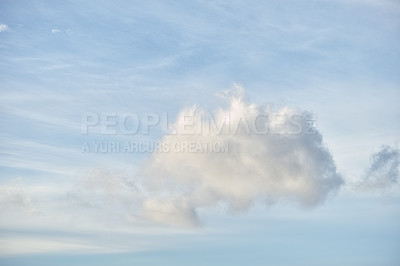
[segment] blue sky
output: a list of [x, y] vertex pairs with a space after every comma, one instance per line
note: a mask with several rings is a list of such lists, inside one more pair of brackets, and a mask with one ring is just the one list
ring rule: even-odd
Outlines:
[[[399, 219], [399, 167], [400, 100], [400, 4], [394, 0], [316, 1], [135, 1], [97, 2], [61, 1], [1, 1], [0, 6], [0, 146], [0, 265], [107, 265], [112, 264], [189, 265], [398, 265], [400, 242]], [[155, 128], [148, 134], [123, 135], [82, 134], [82, 117], [89, 113], [169, 114], [178, 127], [181, 115], [192, 111], [191, 106], [210, 112], [239, 111], [250, 114], [253, 107], [263, 114], [267, 105], [273, 114], [303, 110], [315, 113], [318, 136], [300, 137], [294, 141], [277, 138], [214, 136], [208, 140], [231, 140], [241, 148], [221, 157], [184, 154], [168, 156], [156, 153], [82, 152], [84, 142], [149, 142], [161, 140], [172, 143], [188, 140], [180, 136], [166, 136], [161, 128]], [[227, 103], [217, 95], [226, 90], [238, 90], [244, 91], [237, 99]], [[291, 150], [298, 151], [299, 164], [288, 161], [279, 154], [293, 155]], [[322, 166], [335, 167], [327, 178]], [[289, 189], [298, 172], [300, 185]], [[289, 185], [272, 187], [284, 179]], [[155, 189], [148, 185], [150, 181], [158, 184]], [[198, 142], [198, 137], [187, 138]]]

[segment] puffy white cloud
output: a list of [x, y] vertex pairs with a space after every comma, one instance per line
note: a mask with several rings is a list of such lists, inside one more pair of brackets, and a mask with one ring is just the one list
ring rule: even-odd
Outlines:
[[4, 199], [3, 209], [16, 200], [20, 206], [24, 199], [33, 194], [36, 200], [28, 204], [28, 208], [43, 212], [48, 217], [73, 217], [79, 221], [81, 215], [97, 221], [104, 219], [106, 223], [117, 220], [121, 223], [146, 224], [150, 221], [181, 227], [191, 227], [201, 225], [198, 210], [221, 205], [232, 211], [245, 211], [257, 203], [271, 204], [277, 202], [291, 202], [300, 206], [311, 207], [323, 202], [330, 194], [340, 188], [343, 183], [341, 176], [337, 173], [333, 158], [323, 143], [322, 136], [314, 127], [315, 119], [311, 114], [297, 109], [286, 107], [276, 108], [266, 105], [249, 104], [245, 101], [243, 89], [236, 85], [236, 90], [225, 92], [224, 96], [227, 101], [227, 106], [209, 113], [198, 107], [189, 107], [182, 110], [166, 135], [160, 140], [161, 146], [170, 148], [156, 150], [143, 164], [138, 174], [134, 173], [121, 174], [97, 169], [89, 172], [61, 192], [53, 193], [34, 193], [37, 189], [23, 196], [20, 189], [0, 193]]
[[400, 157], [400, 149], [385, 145], [380, 148], [381, 149], [377, 152], [371, 155], [371, 164], [367, 170], [366, 170], [361, 182], [358, 185], [358, 187], [364, 190], [372, 190], [387, 189], [399, 183], [400, 177], [399, 173]]
[[9, 29], [8, 25], [4, 24], [0, 24], [0, 32], [4, 32], [9, 30]]
[[[249, 210], [254, 204], [273, 204], [279, 202], [290, 202], [303, 207], [313, 207], [324, 201], [328, 196], [338, 190], [343, 184], [343, 179], [338, 173], [332, 156], [324, 144], [322, 136], [315, 128], [315, 117], [307, 112], [285, 106], [278, 108], [272, 106], [251, 104], [244, 101], [244, 91], [237, 85], [236, 90], [223, 93], [228, 106], [209, 112], [195, 106], [185, 108], [179, 113], [175, 121], [160, 141], [162, 148], [155, 151], [143, 164], [138, 173], [119, 173], [97, 169], [88, 172], [74, 183], [60, 189], [24, 186], [18, 181], [0, 187], [0, 208], [6, 212], [18, 211], [30, 216], [39, 216], [43, 219], [52, 219], [57, 216], [67, 220], [74, 218], [78, 221], [84, 216], [90, 224], [103, 220], [106, 225], [117, 221], [122, 225], [135, 224], [152, 226], [158, 223], [181, 227], [198, 226], [202, 224], [198, 211], [215, 206], [222, 206], [237, 212]], [[371, 157], [371, 165], [366, 171], [362, 180], [357, 187], [366, 190], [388, 188], [399, 182], [400, 151], [396, 148], [385, 146]]]
[[[224, 93], [229, 106], [211, 113], [212, 119], [207, 119], [211, 116], [199, 107], [192, 107], [182, 110], [170, 131], [177, 134], [164, 135], [162, 141], [169, 150], [155, 152], [140, 174], [145, 182], [145, 187], [159, 199], [145, 202], [144, 211], [150, 219], [171, 224], [198, 224], [196, 209], [222, 204], [226, 204], [232, 211], [241, 211], [249, 209], [256, 202], [272, 203], [279, 201], [289, 201], [304, 206], [314, 206], [324, 201], [329, 194], [335, 191], [342, 185], [343, 181], [337, 170], [333, 159], [323, 142], [321, 134], [309, 125], [313, 121], [309, 113], [286, 107], [275, 110], [270, 106], [264, 106], [246, 103], [243, 98], [243, 89], [236, 85], [236, 91]], [[195, 147], [191, 150], [190, 143], [226, 143], [230, 150], [222, 152], [216, 152], [210, 149], [201, 151]], [[186, 222], [182, 221], [186, 216]]]

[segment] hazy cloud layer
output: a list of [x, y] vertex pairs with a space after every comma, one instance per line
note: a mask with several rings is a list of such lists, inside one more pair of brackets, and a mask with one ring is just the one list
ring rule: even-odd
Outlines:
[[[21, 212], [30, 216], [40, 216], [44, 219], [92, 219], [107, 224], [116, 219], [122, 224], [166, 224], [179, 227], [190, 227], [200, 225], [199, 210], [217, 206], [221, 206], [235, 212], [246, 211], [255, 204], [273, 204], [279, 202], [287, 202], [304, 207], [312, 207], [321, 203], [331, 194], [338, 190], [345, 183], [337, 170], [332, 156], [323, 141], [322, 134], [315, 129], [315, 117], [310, 113], [286, 106], [276, 107], [269, 105], [250, 104], [245, 100], [243, 88], [235, 86], [234, 90], [222, 93], [227, 105], [210, 112], [196, 106], [189, 107], [182, 109], [161, 140], [161, 147], [169, 147], [168, 151], [158, 150], [144, 161], [138, 173], [132, 172], [119, 173], [97, 169], [88, 172], [65, 187], [45, 186], [24, 186], [20, 180], [0, 186], [0, 206], [3, 211]], [[367, 191], [389, 188], [399, 183], [400, 150], [383, 145], [380, 150], [371, 156], [371, 165], [365, 172], [356, 188]], [[213, 142], [228, 146], [228, 150], [217, 151], [211, 149]], [[190, 143], [205, 145], [191, 149]], [[187, 149], [182, 149], [184, 143]]]

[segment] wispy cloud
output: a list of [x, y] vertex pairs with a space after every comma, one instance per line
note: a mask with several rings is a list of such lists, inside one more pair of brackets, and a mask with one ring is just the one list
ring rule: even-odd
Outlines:
[[100, 246], [90, 243], [81, 243], [75, 239], [43, 239], [43, 237], [38, 238], [18, 237], [11, 237], [7, 238], [0, 238], [0, 244], [2, 247], [0, 251], [0, 256], [9, 256], [25, 254], [29, 254], [59, 252], [68, 252], [91, 253], [112, 253], [113, 251], [108, 247], [104, 247]]
[[4, 24], [0, 24], [0, 32], [4, 32], [9, 30], [9, 29], [8, 25]]
[[371, 155], [371, 164], [366, 171], [357, 187], [364, 190], [376, 190], [389, 189], [395, 185], [399, 184], [400, 178], [399, 170], [400, 162], [400, 150], [397, 148], [385, 145], [380, 148], [381, 149], [377, 152]]

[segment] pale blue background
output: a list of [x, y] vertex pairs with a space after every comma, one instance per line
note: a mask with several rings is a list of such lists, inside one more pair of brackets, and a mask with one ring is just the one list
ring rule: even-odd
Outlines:
[[[396, 145], [400, 131], [399, 89], [400, 81], [400, 3], [391, 0], [301, 1], [116, 1], [4, 1], [0, 1], [0, 23], [8, 26], [9, 30], [0, 32], [0, 100], [1, 138], [0, 167], [2, 185], [19, 176], [25, 184], [66, 183], [78, 170], [100, 165], [117, 168], [125, 163], [134, 168], [146, 155], [81, 155], [82, 142], [91, 138], [80, 135], [81, 115], [86, 112], [168, 112], [175, 115], [184, 106], [198, 104], [208, 109], [219, 105], [214, 93], [230, 88], [233, 82], [243, 85], [251, 102], [289, 104], [318, 113], [318, 126], [341, 172], [349, 182], [357, 179], [367, 166], [370, 154], [384, 144]], [[191, 233], [139, 236], [147, 241], [164, 244], [145, 252], [129, 252], [99, 255], [43, 252], [38, 254], [0, 257], [0, 265], [305, 265], [398, 265], [400, 260], [399, 202], [398, 195], [384, 193], [355, 195], [346, 191], [314, 210], [300, 210], [285, 206], [275, 206], [271, 209], [253, 209], [249, 214], [204, 213], [205, 227]], [[97, 236], [67, 228], [54, 231], [35, 228], [15, 229], [9, 224], [2, 223], [0, 237], [31, 236], [79, 236], [95, 242], [97, 238], [111, 243], [138, 237], [134, 234], [119, 235], [110, 230]], [[150, 137], [136, 136], [146, 140], [160, 138], [160, 132], [154, 132]], [[8, 218], [0, 214], [0, 220]]]

